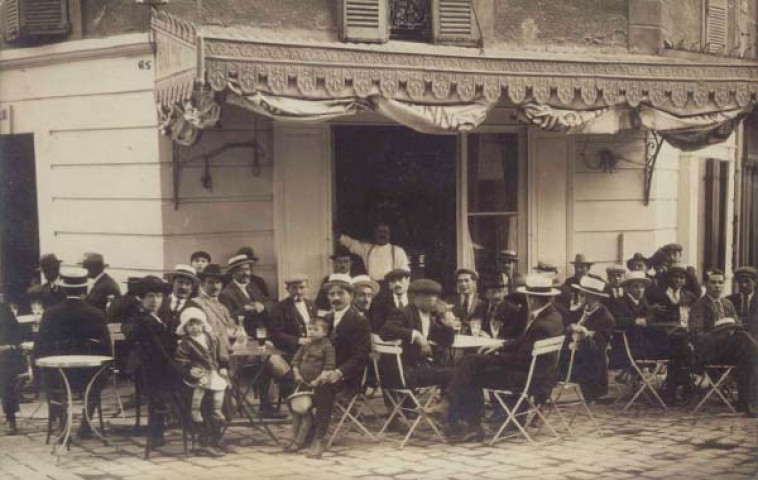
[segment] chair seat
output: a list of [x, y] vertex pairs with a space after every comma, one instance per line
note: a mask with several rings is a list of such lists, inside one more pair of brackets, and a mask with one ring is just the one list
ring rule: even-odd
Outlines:
[[641, 365], [651, 365], [664, 364], [668, 364], [669, 360], [664, 359], [656, 360], [652, 360], [648, 359], [640, 360], [635, 359], [635, 363]]
[[727, 365], [707, 364], [709, 365], [704, 365], [704, 368], [709, 369], [720, 369], [725, 370], [735, 368], [733, 365]]

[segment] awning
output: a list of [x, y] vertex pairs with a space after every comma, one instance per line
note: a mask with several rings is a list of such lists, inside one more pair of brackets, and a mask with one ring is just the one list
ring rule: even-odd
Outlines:
[[[645, 115], [641, 107], [679, 118], [734, 112], [747, 112], [758, 99], [758, 62], [721, 58], [629, 55], [567, 54], [501, 51], [495, 48], [483, 53], [478, 49], [400, 42], [377, 45], [314, 41], [284, 32], [238, 27], [195, 26], [163, 12], [155, 12], [152, 20], [157, 46], [156, 99], [165, 118], [183, 118], [188, 107], [195, 117], [188, 120], [191, 126], [209, 123], [197, 116], [197, 109], [219, 113], [205, 105], [215, 92], [227, 101], [280, 120], [319, 121], [369, 108], [418, 130], [430, 133], [455, 133], [477, 127], [496, 103], [503, 102], [526, 109], [539, 106], [591, 116], [608, 114], [610, 108], [618, 116], [632, 109], [639, 120]], [[629, 122], [637, 127], [656, 128], [660, 123]]]

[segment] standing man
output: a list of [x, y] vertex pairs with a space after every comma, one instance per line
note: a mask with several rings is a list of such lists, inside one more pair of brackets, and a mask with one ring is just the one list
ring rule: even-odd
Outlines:
[[39, 267], [46, 282], [40, 288], [40, 297], [43, 308], [47, 309], [65, 300], [67, 295], [59, 288], [60, 278], [60, 264], [63, 262], [57, 258], [55, 254], [46, 254], [41, 256], [39, 263]]
[[648, 269], [648, 259], [641, 253], [638, 252], [633, 254], [631, 258], [627, 260], [626, 264], [628, 271], [642, 271], [647, 273]]
[[505, 288], [506, 298], [516, 294], [516, 288], [523, 286], [525, 280], [523, 276], [515, 271], [518, 261], [518, 256], [516, 252], [512, 250], [503, 250], [498, 253], [496, 264], [497, 272], [502, 278]]
[[158, 311], [158, 314], [164, 323], [174, 330], [179, 326], [181, 312], [190, 306], [197, 307], [197, 305], [191, 298], [193, 292], [199, 284], [199, 280], [193, 267], [184, 264], [180, 264], [175, 266], [174, 270], [165, 275], [172, 289], [170, 294], [162, 297], [162, 303]]
[[453, 304], [453, 314], [461, 321], [463, 334], [468, 333], [468, 324], [471, 318], [482, 318], [483, 314], [484, 302], [478, 298], [477, 289], [478, 273], [473, 270], [465, 268], [461, 268], [455, 271], [456, 287], [456, 296], [447, 302]]
[[252, 273], [252, 266], [257, 260], [242, 254], [230, 257], [227, 267], [227, 274], [231, 275], [232, 279], [222, 291], [219, 296], [219, 300], [226, 306], [233, 318], [244, 317], [243, 324], [249, 336], [255, 336], [257, 325], [268, 326], [270, 315], [270, 301], [267, 295], [255, 284], [251, 283]]
[[82, 267], [87, 270], [91, 282], [88, 287], [85, 301], [105, 313], [110, 302], [121, 296], [120, 289], [117, 282], [109, 275], [104, 270], [109, 266], [104, 263], [104, 259], [102, 255], [98, 253], [89, 252], [84, 254], [82, 263]]
[[231, 339], [236, 338], [241, 332], [241, 326], [231, 316], [227, 308], [219, 299], [219, 295], [223, 289], [225, 277], [218, 264], [208, 264], [198, 276], [201, 282], [201, 289], [198, 297], [192, 300], [205, 312], [207, 322], [215, 334], [219, 337], [222, 347], [231, 352]]
[[[536, 275], [526, 277], [526, 286], [518, 288], [518, 292], [526, 295], [530, 317], [522, 335], [497, 349], [490, 349], [487, 354], [466, 355], [461, 359], [447, 388], [447, 395], [441, 403], [429, 409], [429, 413], [454, 423], [453, 428], [449, 429], [451, 441], [458, 442], [481, 441], [485, 434], [481, 424], [484, 407], [482, 388], [512, 389], [517, 392], [524, 387], [532, 359], [532, 349], [536, 341], [563, 335], [564, 329], [561, 315], [552, 304], [552, 298], [560, 294], [560, 290], [553, 288], [551, 279]], [[533, 383], [533, 391], [537, 398], [537, 403], [542, 403], [547, 399], [559, 376], [556, 366], [556, 354], [552, 358], [542, 357], [536, 365]]]
[[405, 251], [400, 247], [390, 243], [390, 237], [391, 233], [389, 225], [384, 223], [380, 223], [375, 226], [374, 233], [374, 243], [362, 242], [354, 239], [346, 235], [339, 235], [339, 239], [340, 243], [362, 259], [368, 274], [370, 278], [381, 284], [385, 279], [385, 275], [392, 270], [397, 269], [402, 269], [410, 271], [409, 261]]
[[290, 364], [298, 348], [308, 342], [307, 327], [316, 316], [316, 310], [313, 302], [305, 297], [308, 287], [308, 277], [303, 274], [294, 274], [284, 280], [285, 286], [289, 296], [275, 305], [273, 309], [271, 323], [271, 339], [275, 346], [283, 352], [284, 359]]
[[332, 415], [336, 394], [343, 389], [352, 392], [359, 390], [365, 369], [368, 363], [370, 350], [370, 327], [368, 322], [352, 305], [354, 290], [350, 276], [343, 274], [332, 274], [326, 286], [332, 309], [326, 318], [332, 324], [332, 342], [335, 349], [337, 369], [325, 375], [325, 382], [315, 389], [313, 403], [316, 410], [313, 440], [307, 455], [311, 458], [320, 458], [324, 450], [324, 437], [328, 430]]
[[606, 272], [608, 281], [606, 287], [605, 293], [608, 293], [608, 300], [605, 305], [607, 305], [612, 301], [621, 299], [624, 295], [624, 290], [622, 286], [622, 282], [624, 279], [626, 273], [626, 269], [621, 265], [611, 265], [606, 268]]
[[385, 275], [385, 281], [387, 285], [386, 289], [381, 289], [375, 300], [371, 311], [372, 327], [372, 333], [379, 333], [382, 327], [392, 315], [409, 305], [408, 291], [410, 283], [411, 271], [404, 269], [393, 269]]
[[[345, 274], [352, 276], [354, 276], [354, 272], [352, 255], [346, 247], [340, 245], [335, 250], [334, 254], [330, 257], [332, 261], [332, 273]], [[323, 287], [328, 281], [329, 275], [328, 275], [323, 278], [315, 301], [315, 305], [318, 310], [324, 312], [328, 312], [331, 308], [326, 291]]]
[[[660, 250], [660, 255], [664, 272], [673, 265], [681, 265], [683, 248], [680, 244], [673, 243], [662, 246]], [[695, 268], [691, 266], [687, 266], [686, 269], [687, 274], [685, 288], [698, 298], [702, 295], [702, 291]]]
[[744, 266], [735, 270], [734, 276], [738, 288], [738, 292], [727, 297], [732, 302], [736, 309], [739, 319], [746, 331], [752, 334], [755, 339], [758, 340], [758, 295], [755, 295], [756, 285], [758, 281], [758, 269], [750, 266]]
[[735, 322], [735, 309], [730, 300], [721, 297], [725, 280], [724, 273], [718, 269], [709, 269], [704, 275], [706, 294], [693, 305], [690, 317], [690, 335], [695, 351], [696, 364], [701, 369], [708, 364], [734, 365], [737, 379], [738, 400], [735, 408], [753, 418], [758, 418], [758, 342], [741, 326]]
[[212, 262], [210, 254], [205, 251], [201, 250], [193, 253], [190, 258], [190, 265], [195, 269], [198, 274], [202, 273], [208, 265]]
[[564, 284], [561, 288], [562, 293], [560, 299], [569, 311], [577, 311], [580, 307], [580, 297], [578, 292], [574, 288], [575, 285], [579, 285], [582, 278], [588, 276], [597, 280], [603, 280], [599, 277], [589, 273], [594, 262], [589, 261], [584, 254], [578, 253], [575, 257], [574, 261], [570, 262], [574, 270], [573, 276], [567, 278]]

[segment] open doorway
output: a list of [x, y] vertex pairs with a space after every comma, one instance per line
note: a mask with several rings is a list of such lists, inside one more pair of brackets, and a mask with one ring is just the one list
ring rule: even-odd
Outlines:
[[392, 229], [392, 243], [403, 247], [409, 256], [414, 277], [424, 276], [440, 281], [446, 289], [451, 287], [457, 258], [456, 241], [456, 174], [457, 140], [454, 136], [425, 135], [403, 127], [377, 126], [341, 126], [334, 128], [335, 180], [335, 221], [343, 232], [360, 239], [371, 240], [374, 225], [378, 222], [387, 222]]
[[18, 305], [20, 312], [26, 312], [29, 306], [25, 304], [27, 290], [32, 283], [39, 280], [36, 270], [39, 256], [39, 233], [37, 201], [34, 144], [33, 134], [26, 135], [0, 135], [0, 281], [6, 302]]

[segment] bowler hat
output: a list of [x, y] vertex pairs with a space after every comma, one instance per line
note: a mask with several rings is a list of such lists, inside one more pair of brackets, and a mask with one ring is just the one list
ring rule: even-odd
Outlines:
[[603, 280], [587, 276], [583, 276], [580, 280], [578, 284], [572, 284], [571, 286], [576, 290], [585, 294], [605, 298], [609, 298], [608, 294], [604, 292], [606, 284]]
[[670, 265], [666, 272], [666, 276], [671, 276], [676, 273], [682, 274], [686, 277], [689, 273], [686, 266], [682, 264], [678, 263]]
[[758, 280], [758, 269], [751, 266], [743, 266], [736, 269], [733, 276], [737, 279], [742, 278], [751, 278], [754, 280]]
[[39, 265], [40, 269], [45, 269], [56, 265], [60, 265], [62, 262], [62, 260], [58, 259], [54, 252], [49, 254], [45, 254], [40, 257], [39, 261]]
[[255, 263], [259, 260], [259, 257], [255, 255], [254, 249], [252, 247], [244, 246], [239, 248], [236, 254], [237, 255], [244, 255], [250, 260]]
[[417, 279], [412, 282], [409, 287], [409, 293], [414, 294], [418, 294], [441, 295], [442, 291], [442, 286], [437, 282], [433, 280], [429, 279]]
[[541, 296], [552, 297], [560, 295], [560, 290], [553, 288], [553, 281], [551, 278], [538, 274], [531, 274], [526, 277], [525, 286], [516, 288], [518, 293], [533, 296]]
[[518, 260], [518, 256], [516, 252], [515, 251], [506, 249], [507, 250], [501, 250], [498, 254], [498, 259], [502, 261], [516, 261]]
[[391, 270], [386, 274], [384, 278], [387, 282], [395, 280], [402, 278], [411, 276], [411, 272], [406, 269], [400, 268], [395, 269]]
[[86, 268], [89, 266], [99, 266], [103, 268], [109, 267], [109, 265], [104, 263], [104, 258], [102, 254], [94, 252], [86, 252], [83, 257], [83, 261], [79, 264]]
[[353, 286], [351, 277], [346, 274], [334, 273], [329, 276], [327, 281], [323, 284], [322, 289], [327, 291], [334, 286], [338, 286], [343, 288], [350, 292], [354, 292], [354, 286]]
[[607, 267], [606, 266], [606, 271], [608, 274], [615, 273], [625, 274], [626, 273], [626, 269], [621, 265], [611, 265]]
[[636, 262], [643, 262], [646, 268], [647, 268], [649, 259], [642, 254], [643, 253], [635, 252], [631, 258], [627, 260], [626, 265], [629, 270], [632, 270], [632, 264]]
[[197, 274], [200, 280], [204, 281], [209, 278], [225, 281], [227, 277], [222, 271], [220, 265], [216, 264], [208, 264], [203, 271]]
[[373, 295], [377, 295], [380, 290], [380, 285], [369, 277], [368, 275], [359, 275], [352, 278], [352, 285], [356, 290], [363, 287], [367, 287], [371, 289]]
[[660, 250], [664, 252], [674, 251], [679, 252], [683, 251], [683, 248], [681, 244], [674, 243], [670, 243], [663, 246]]
[[479, 277], [478, 273], [474, 270], [469, 268], [460, 268], [455, 271], [455, 278], [463, 274], [468, 274], [476, 281]]
[[165, 282], [161, 278], [152, 275], [148, 275], [139, 280], [139, 282], [135, 285], [134, 292], [136, 296], [141, 297], [149, 293], [155, 293], [168, 294], [171, 290], [171, 285]]
[[585, 255], [581, 253], [577, 253], [574, 260], [570, 263], [573, 265], [592, 265], [595, 263], [588, 260], [587, 259]]
[[498, 275], [487, 275], [482, 278], [482, 287], [484, 290], [489, 289], [497, 289], [504, 288], [507, 286], [504, 280], [503, 275]]
[[166, 279], [170, 282], [173, 282], [175, 278], [180, 277], [186, 278], [190, 280], [194, 283], [199, 283], [199, 278], [197, 277], [197, 273], [194, 267], [184, 264], [179, 264], [174, 267], [174, 270], [165, 274]]

